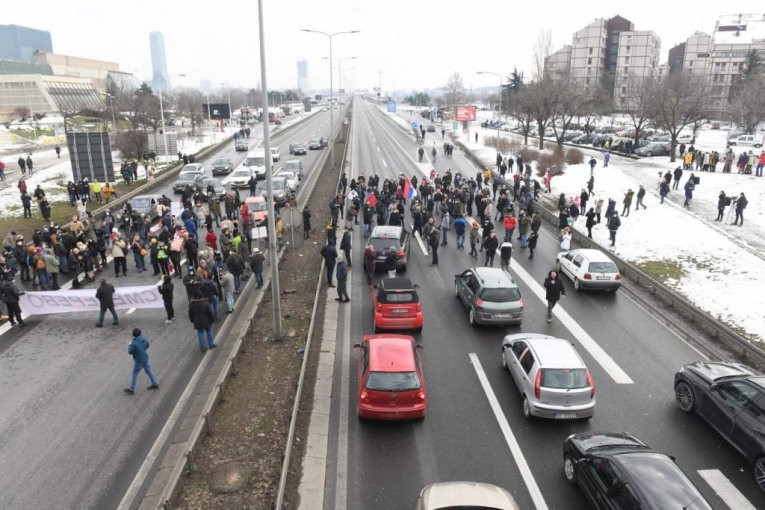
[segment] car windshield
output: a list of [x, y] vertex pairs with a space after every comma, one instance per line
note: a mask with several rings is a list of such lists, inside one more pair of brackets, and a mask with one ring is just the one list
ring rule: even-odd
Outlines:
[[285, 184], [283, 180], [272, 180], [272, 186], [273, 190], [284, 190], [284, 184]]
[[248, 170], [238, 170], [232, 174], [236, 177], [249, 177], [250, 175], [250, 171]]
[[379, 254], [392, 249], [394, 250], [398, 250], [400, 246], [399, 240], [395, 239], [377, 238], [372, 238], [369, 243], [374, 247], [375, 251]]
[[196, 180], [197, 175], [192, 173], [190, 174], [184, 174], [179, 176], [179, 181], [192, 181]]
[[300, 163], [293, 163], [289, 162], [285, 164], [285, 169], [289, 171], [298, 171], [300, 167], [299, 164]]
[[211, 184], [215, 187], [218, 188], [222, 187], [222, 185], [219, 180], [215, 179], [206, 179], [202, 181], [203, 186], [207, 186]]
[[482, 291], [481, 297], [484, 301], [493, 302], [511, 302], [520, 300], [520, 292], [518, 288], [509, 287], [511, 288], [487, 288]]
[[579, 369], [542, 369], [542, 377], [541, 386], [548, 388], [561, 389], [573, 389], [588, 387], [586, 373], [586, 369], [581, 368]]
[[421, 387], [419, 379], [415, 372], [371, 372], [367, 381], [366, 388], [368, 390], [397, 392], [418, 390]]
[[588, 267], [588, 271], [592, 273], [618, 273], [618, 269], [616, 265], [612, 262], [608, 261], [609, 262], [591, 262]]
[[257, 156], [255, 157], [247, 157], [245, 161], [245, 166], [255, 166], [259, 167], [265, 165], [265, 158], [262, 156]]
[[248, 210], [251, 211], [266, 211], [267, 209], [267, 205], [265, 201], [261, 202], [257, 202], [248, 204]]
[[201, 168], [197, 165], [186, 165], [181, 171], [181, 173], [197, 173], [201, 172]]
[[216, 160], [214, 163], [215, 166], [226, 166], [229, 164], [229, 160], [221, 159], [220, 160]]
[[317, 139], [313, 139], [308, 143], [313, 144], [320, 144], [320, 141]]
[[151, 198], [147, 197], [142, 197], [138, 198], [133, 198], [130, 202], [132, 209], [142, 209], [149, 208], [151, 203]]
[[417, 293], [413, 291], [390, 291], [386, 292], [381, 292], [378, 297], [378, 301], [381, 303], [415, 303], [419, 302], [419, 299]]

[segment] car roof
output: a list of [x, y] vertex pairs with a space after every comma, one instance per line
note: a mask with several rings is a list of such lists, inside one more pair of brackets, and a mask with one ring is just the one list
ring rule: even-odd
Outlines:
[[412, 348], [414, 341], [411, 336], [399, 335], [382, 334], [365, 336], [364, 339], [369, 345], [369, 365], [371, 371], [384, 372], [396, 372], [415, 371], [416, 367]]
[[398, 226], [375, 226], [372, 231], [371, 237], [384, 238], [399, 238], [402, 232], [402, 227]]
[[525, 341], [529, 347], [533, 350], [535, 356], [541, 367], [546, 368], [559, 368], [563, 369], [586, 368], [584, 363], [574, 348], [569, 341], [563, 339], [551, 337], [540, 338], [527, 338]]
[[182, 171], [187, 169], [191, 170], [197, 168], [202, 168], [203, 165], [199, 163], [187, 163], [182, 169]]
[[248, 197], [245, 199], [245, 203], [248, 204], [252, 203], [265, 202], [265, 198], [261, 196], [254, 196], [252, 197]]
[[410, 279], [397, 277], [398, 278], [385, 278], [381, 279], [378, 285], [380, 289], [389, 290], [414, 290], [414, 286]]
[[459, 481], [443, 482], [430, 484], [423, 489], [420, 494], [421, 501], [424, 509], [457, 508], [487, 508], [503, 510], [517, 510], [519, 507], [510, 493], [501, 487], [486, 483]]
[[586, 258], [591, 262], [604, 262], [606, 261], [613, 262], [613, 260], [605, 254], [599, 250], [595, 249], [576, 249], [570, 251], [576, 254], [579, 254]]
[[[648, 500], [653, 508], [711, 508], [699, 491], [670, 457], [663, 453], [650, 451], [630, 451], [616, 454], [610, 457], [625, 471], [634, 482], [631, 487], [643, 494], [644, 498]], [[707, 507], [697, 504], [702, 502], [707, 503]]]
[[482, 286], [485, 288], [513, 288], [517, 286], [510, 275], [507, 272], [500, 268], [484, 267], [475, 267], [470, 269], [482, 280]]

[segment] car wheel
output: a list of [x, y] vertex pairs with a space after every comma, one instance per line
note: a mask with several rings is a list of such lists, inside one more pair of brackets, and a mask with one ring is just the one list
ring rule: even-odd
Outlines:
[[755, 462], [753, 468], [754, 472], [755, 480], [758, 486], [761, 491], [765, 492], [765, 457], [759, 457]]
[[472, 307], [470, 307], [469, 310], [469, 324], [474, 327], [477, 325], [475, 318], [474, 311]]
[[375, 334], [380, 332], [380, 328], [375, 324], [373, 329]]
[[581, 289], [581, 284], [578, 278], [575, 277], [573, 282], [575, 290], [580, 291]]
[[531, 407], [526, 396], [524, 394], [522, 404], [522, 410], [524, 417], [528, 420], [530, 420], [534, 417], [531, 413]]
[[561, 264], [559, 261], [555, 264], [557, 264], [557, 271], [560, 275], [562, 273], [562, 269]]
[[646, 153], [646, 157], [651, 157], [653, 156], [652, 151], [651, 153], [650, 151]]
[[422, 326], [420, 327], [415, 329], [414, 331], [418, 334], [422, 333], [423, 328]]
[[564, 468], [564, 475], [568, 483], [572, 485], [577, 485], [577, 477], [575, 468], [575, 464], [573, 458], [569, 454], [565, 454], [564, 457], [563, 470]]
[[405, 273], [407, 270], [407, 265], [405, 264], [401, 266], [400, 271], [400, 272]]
[[684, 413], [690, 413], [694, 411], [695, 403], [695, 395], [692, 388], [689, 383], [682, 381], [675, 386], [675, 395], [678, 406]]
[[503, 369], [509, 370], [507, 360], [506, 353], [504, 349], [502, 351], [501, 361], [501, 365]]

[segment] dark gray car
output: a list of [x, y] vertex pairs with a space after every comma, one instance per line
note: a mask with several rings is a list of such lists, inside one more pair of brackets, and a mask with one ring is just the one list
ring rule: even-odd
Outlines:
[[480, 324], [507, 325], [505, 324], [520, 325], [524, 314], [524, 304], [518, 287], [509, 274], [500, 268], [484, 267], [475, 267], [455, 275], [455, 295], [468, 308], [468, 322], [474, 326]]
[[650, 157], [655, 156], [662, 156], [669, 155], [669, 143], [665, 142], [650, 142], [644, 146], [638, 148], [634, 153], [640, 156]]
[[228, 174], [233, 170], [234, 165], [232, 160], [227, 158], [222, 158], [214, 161], [211, 167], [213, 176], [217, 175]]

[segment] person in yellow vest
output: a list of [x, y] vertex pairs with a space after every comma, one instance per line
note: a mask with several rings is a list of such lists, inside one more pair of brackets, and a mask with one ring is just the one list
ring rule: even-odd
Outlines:
[[103, 195], [107, 204], [109, 203], [114, 193], [114, 190], [111, 184], [112, 183], [107, 182], [103, 187]]
[[102, 203], [102, 197], [101, 193], [102, 191], [102, 187], [101, 183], [97, 180], [93, 180], [95, 181], [90, 184], [90, 190], [91, 192], [94, 196], [97, 203]]
[[691, 151], [689, 151], [684, 154], [683, 158], [684, 168], [685, 170], [689, 170], [691, 169], [691, 165], [693, 161], [693, 155]]
[[484, 181], [484, 182], [488, 182], [492, 178], [492, 174], [490, 169], [486, 168], [483, 173]]

